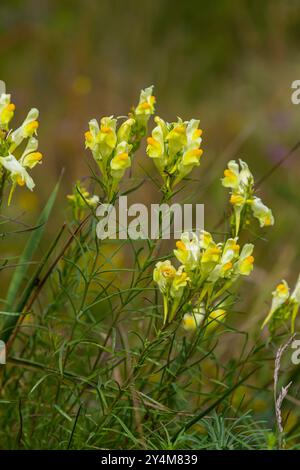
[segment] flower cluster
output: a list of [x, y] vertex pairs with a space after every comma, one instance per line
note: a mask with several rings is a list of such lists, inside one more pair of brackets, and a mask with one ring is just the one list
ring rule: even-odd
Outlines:
[[73, 189], [73, 194], [67, 195], [67, 199], [69, 200], [72, 205], [74, 216], [78, 221], [86, 209], [91, 208], [96, 208], [99, 202], [99, 197], [96, 195], [91, 196], [85, 187], [78, 181], [75, 185]]
[[267, 206], [263, 204], [262, 200], [254, 195], [254, 179], [247, 164], [240, 159], [238, 164], [235, 160], [231, 160], [224, 172], [224, 176], [222, 180], [222, 184], [223, 186], [231, 189], [231, 193], [230, 202], [234, 209], [234, 217], [235, 235], [238, 235], [242, 218], [247, 221], [250, 214], [259, 220], [260, 227], [269, 226], [274, 224], [274, 218], [271, 210]]
[[102, 118], [99, 124], [95, 118], [89, 122], [89, 129], [85, 134], [85, 147], [90, 149], [94, 158], [97, 163], [102, 175], [102, 184], [104, 188], [108, 202], [111, 202], [116, 194], [120, 181], [123, 177], [127, 168], [131, 167], [131, 160], [133, 153], [137, 148], [143, 135], [145, 134], [147, 123], [150, 117], [154, 112], [154, 107], [155, 99], [152, 93], [153, 86], [141, 91], [139, 103], [132, 111], [124, 122], [118, 127], [118, 120], [112, 116]]
[[11, 101], [11, 95], [2, 93], [0, 96], [0, 181], [2, 188], [8, 175], [9, 179], [10, 178], [12, 185], [9, 197], [9, 204], [14, 190], [17, 184], [21, 186], [26, 185], [32, 191], [35, 186], [35, 184], [28, 171], [34, 168], [37, 164], [41, 163], [42, 155], [38, 150], [38, 141], [36, 137], [38, 126], [38, 118], [39, 112], [36, 108], [31, 109], [21, 126], [15, 130], [10, 130], [10, 122], [14, 116], [15, 106]]
[[199, 120], [192, 119], [189, 121], [182, 121], [180, 118], [177, 122], [169, 123], [166, 122], [158, 116], [155, 119], [157, 126], [153, 129], [152, 134], [147, 140], [148, 145], [146, 150], [149, 157], [152, 158], [164, 182], [164, 189], [167, 194], [171, 193], [174, 186], [190, 173], [193, 168], [200, 165], [200, 161], [203, 151], [200, 147], [202, 140], [201, 136], [202, 132], [199, 128]]
[[[236, 281], [240, 275], [247, 276], [252, 272], [254, 259], [252, 255], [254, 245], [247, 243], [240, 249], [237, 238], [228, 238], [226, 242], [216, 243], [210, 233], [202, 230], [199, 237], [194, 233], [185, 232], [176, 243], [175, 256], [181, 264], [177, 271], [169, 260], [157, 263], [153, 274], [153, 278], [164, 297], [164, 320], [172, 320], [187, 288], [188, 292], [184, 298], [185, 304], [191, 307], [192, 316], [195, 312], [199, 314], [197, 310], [205, 298], [208, 306]], [[189, 297], [193, 302], [189, 302]]]
[[223, 280], [231, 281], [236, 279], [241, 275], [249, 275], [253, 268], [254, 257], [252, 255], [254, 246], [251, 244], [245, 244], [241, 251], [237, 238], [229, 238], [224, 242], [216, 243], [210, 233], [202, 230], [199, 237], [194, 233], [190, 234], [186, 232], [182, 234], [181, 239], [176, 242], [176, 248], [173, 253], [189, 275], [195, 287], [199, 286], [205, 282], [210, 286], [219, 284]]
[[190, 279], [184, 271], [182, 266], [177, 269], [173, 266], [169, 260], [167, 260], [162, 262], [158, 262], [155, 267], [153, 274], [153, 279], [157, 284], [161, 293], [163, 294], [164, 304], [164, 325], [169, 318], [170, 322], [173, 318], [177, 307], [181, 299], [184, 289], [187, 285], [187, 283]]
[[294, 290], [290, 294], [290, 288], [285, 280], [278, 284], [272, 294], [273, 297], [270, 310], [262, 325], [262, 329], [267, 323], [270, 331], [274, 331], [277, 327], [285, 321], [291, 319], [291, 328], [292, 334], [294, 331], [294, 327], [297, 314], [299, 310], [300, 304], [300, 274], [295, 286]]

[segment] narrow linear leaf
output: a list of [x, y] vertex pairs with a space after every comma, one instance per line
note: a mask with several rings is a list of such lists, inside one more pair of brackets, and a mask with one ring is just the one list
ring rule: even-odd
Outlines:
[[181, 433], [186, 431], [204, 417], [212, 411], [226, 398], [236, 389], [241, 385], [260, 368], [258, 367], [257, 367], [249, 373], [228, 390], [218, 399], [199, 414], [194, 417], [190, 420], [183, 426], [179, 429], [179, 430], [175, 435], [172, 440], [173, 444], [175, 442]]
[[[60, 179], [51, 194], [45, 206], [38, 219], [37, 224], [38, 228], [33, 232], [31, 234], [20, 258], [19, 263], [20, 263], [16, 268], [10, 283], [7, 295], [5, 308], [6, 312], [13, 311], [14, 304], [20, 290], [28, 269], [28, 262], [30, 262], [40, 243], [45, 227], [50, 215], [56, 199], [60, 183]], [[5, 338], [7, 339], [16, 322], [16, 318], [10, 316], [4, 324], [2, 331], [5, 331]]]

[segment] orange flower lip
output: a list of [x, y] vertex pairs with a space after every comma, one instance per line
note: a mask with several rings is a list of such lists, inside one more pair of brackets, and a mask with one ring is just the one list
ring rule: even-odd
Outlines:
[[104, 133], [106, 133], [107, 134], [112, 132], [112, 129], [110, 127], [106, 126], [102, 126], [101, 128], [101, 132]]
[[199, 157], [203, 154], [203, 150], [199, 148], [197, 149], [195, 149], [191, 151], [191, 154], [194, 156]]
[[176, 247], [180, 250], [186, 251], [186, 247], [184, 243], [180, 240], [179, 239], [176, 243]]
[[196, 129], [194, 133], [194, 137], [197, 138], [201, 136], [203, 132], [202, 129]]
[[147, 102], [143, 102], [145, 103], [141, 103], [140, 107], [143, 109], [147, 109], [151, 108], [151, 105]]
[[35, 121], [29, 122], [26, 126], [26, 131], [30, 132], [36, 130], [39, 126], [39, 125], [38, 121], [34, 120]]
[[231, 269], [233, 265], [232, 266], [232, 262], [227, 262], [224, 266], [224, 270], [226, 271]]
[[124, 161], [128, 159], [128, 153], [124, 152], [118, 155], [117, 154], [117, 158], [120, 160], [123, 160]]
[[174, 128], [174, 132], [178, 133], [179, 134], [184, 134], [186, 131], [186, 129], [184, 125], [179, 125], [181, 126], [177, 126]]
[[13, 103], [9, 103], [11, 104], [8, 104], [6, 109], [8, 110], [6, 111], [11, 111], [9, 112], [15, 111], [15, 105]]
[[147, 141], [148, 145], [155, 146], [155, 147], [159, 146], [159, 142], [157, 140], [150, 136], [150, 137], [147, 138]]

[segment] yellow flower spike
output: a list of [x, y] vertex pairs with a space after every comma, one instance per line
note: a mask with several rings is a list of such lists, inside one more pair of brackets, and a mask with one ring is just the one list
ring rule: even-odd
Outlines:
[[158, 126], [152, 131], [152, 136], [147, 139], [148, 146], [146, 150], [149, 157], [153, 158], [156, 165], [164, 181], [164, 188], [168, 193], [184, 178], [191, 172], [194, 166], [199, 166], [203, 151], [200, 147], [202, 130], [198, 128], [200, 120], [192, 119], [189, 121], [182, 121], [179, 117], [177, 122], [167, 123], [157, 116], [154, 119]]

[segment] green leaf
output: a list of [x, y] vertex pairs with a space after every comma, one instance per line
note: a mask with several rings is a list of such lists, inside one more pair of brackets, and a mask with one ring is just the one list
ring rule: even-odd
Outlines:
[[[10, 283], [7, 295], [5, 308], [6, 312], [14, 312], [14, 305], [17, 298], [28, 269], [28, 264], [32, 259], [40, 243], [45, 227], [50, 215], [56, 199], [60, 183], [60, 179], [51, 194], [46, 204], [37, 221], [37, 229], [31, 233], [21, 256]], [[14, 327], [19, 317], [13, 316], [7, 319], [2, 329], [3, 334], [2, 335], [4, 342], [8, 340], [11, 331]]]
[[172, 440], [173, 443], [175, 443], [177, 439], [182, 433], [187, 431], [191, 427], [207, 415], [212, 411], [240, 386], [251, 376], [260, 368], [256, 367], [244, 377], [242, 378], [234, 385], [229, 389], [219, 398], [205, 409], [201, 412], [195, 416], [180, 428], [175, 434]]

